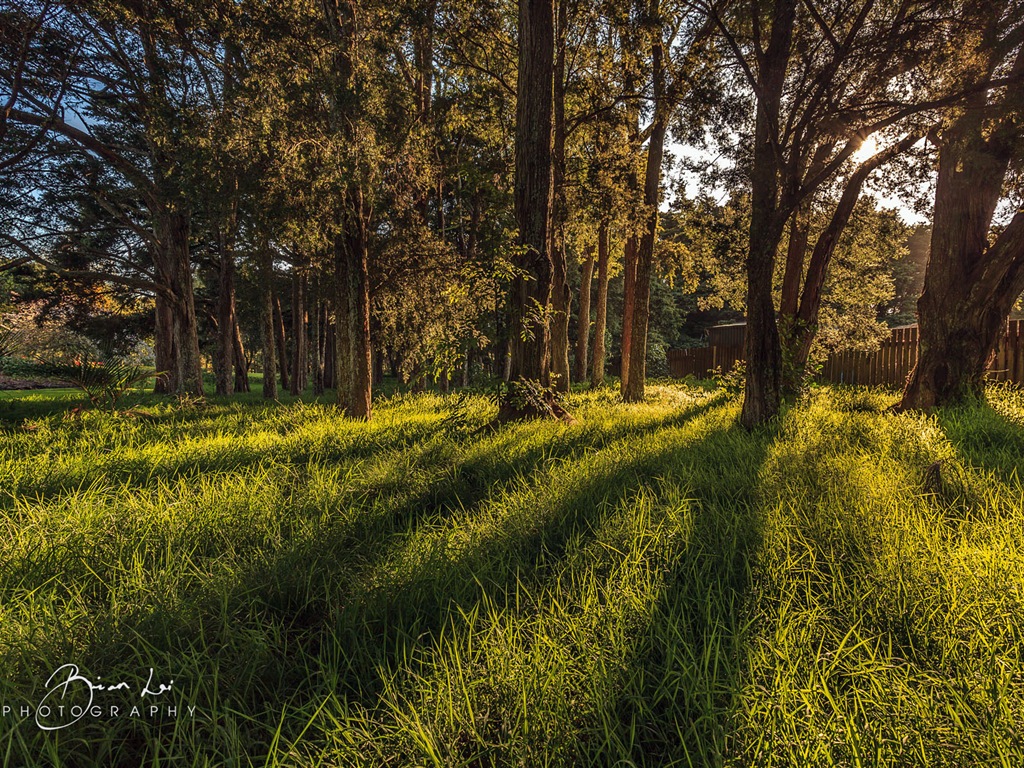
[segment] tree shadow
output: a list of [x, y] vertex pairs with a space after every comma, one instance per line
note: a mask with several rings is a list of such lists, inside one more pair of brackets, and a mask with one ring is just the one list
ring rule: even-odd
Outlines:
[[[479, 513], [489, 499], [543, 482], [546, 472], [625, 440], [637, 440], [660, 430], [681, 427], [719, 405], [717, 399], [656, 419], [599, 432], [567, 427], [559, 439], [526, 446], [513, 461], [505, 461], [507, 442], [517, 440], [516, 428], [495, 436], [476, 453], [469, 451], [446, 477], [410, 495], [398, 475], [388, 484], [360, 488], [362, 514], [327, 522], [315, 535], [292, 541], [222, 578], [198, 584], [195, 593], [171, 596], [155, 605], [145, 605], [107, 625], [101, 624], [76, 641], [75, 658], [85, 669], [120, 670], [128, 663], [197, 656], [227, 665], [248, 651], [250, 657], [219, 684], [245, 694], [230, 706], [256, 720], [246, 726], [255, 746], [269, 741], [268, 723], [259, 721], [304, 690], [321, 687], [315, 679], [317, 659], [340, 654], [359, 662], [340, 688], [370, 707], [379, 695], [384, 680], [365, 675], [367, 668], [395, 669], [401, 660], [495, 590], [508, 597], [511, 583], [557, 562], [571, 538], [590, 535], [607, 506], [593, 507], [586, 499], [619, 497], [659, 473], [665, 455], [640, 456], [616, 464], [609, 473], [573, 490], [527, 525], [496, 529], [455, 558], [427, 559], [382, 587], [371, 582], [425, 522], [437, 523], [453, 513], [469, 516]], [[127, 755], [120, 764], [140, 764], [152, 745], [153, 732], [136, 728], [122, 747]], [[272, 628], [278, 653], [251, 652], [264, 628]], [[87, 589], [80, 596], [101, 610], [110, 597], [102, 588], [93, 597]], [[440, 469], [447, 455], [442, 451], [432, 458], [427, 446], [425, 469]], [[75, 735], [83, 745], [100, 736], [102, 724]], [[202, 703], [214, 708], [217, 692], [206, 687]], [[61, 575], [68, 582], [77, 578], [74, 572]], [[294, 664], [294, 653], [304, 658], [303, 665]], [[82, 579], [99, 578], [91, 569]]]

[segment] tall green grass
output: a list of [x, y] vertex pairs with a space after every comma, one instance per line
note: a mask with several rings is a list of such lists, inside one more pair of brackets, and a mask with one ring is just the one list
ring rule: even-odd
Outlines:
[[750, 434], [734, 426], [739, 404], [720, 392], [664, 386], [641, 405], [621, 405], [610, 389], [572, 395], [578, 425], [538, 422], [484, 429], [494, 411], [486, 398], [397, 395], [377, 403], [373, 423], [352, 423], [323, 403], [262, 404], [257, 397], [198, 406], [140, 397], [127, 415], [84, 411], [65, 419], [70, 402], [4, 399], [0, 437], [0, 705], [37, 702], [49, 673], [67, 661], [104, 680], [173, 678], [178, 718], [93, 718], [51, 733], [13, 715], [0, 719], [0, 751], [7, 765], [342, 766], [871, 766], [1022, 765], [1024, 582], [1024, 397], [1015, 389], [993, 390], [990, 404], [928, 416], [888, 414], [894, 395], [866, 390], [818, 389], [787, 411], [774, 427]]

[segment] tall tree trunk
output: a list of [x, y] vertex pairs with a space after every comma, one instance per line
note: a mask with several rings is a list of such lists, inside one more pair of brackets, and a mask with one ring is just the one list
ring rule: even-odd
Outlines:
[[780, 343], [773, 298], [773, 277], [776, 257], [789, 214], [780, 211], [780, 160], [777, 151], [780, 112], [796, 14], [796, 0], [776, 0], [768, 45], [761, 63], [751, 176], [751, 214], [747, 272], [746, 381], [740, 421], [747, 429], [763, 424], [777, 415], [781, 404], [782, 372]]
[[630, 234], [625, 241], [623, 257], [624, 277], [623, 288], [623, 305], [621, 321], [620, 362], [620, 394], [624, 396], [627, 389], [631, 358], [632, 329], [635, 312], [635, 279], [639, 244], [635, 235]]
[[[625, 402], [642, 402], [645, 394], [647, 343], [649, 320], [650, 294], [653, 266], [653, 256], [659, 220], [658, 210], [660, 202], [661, 169], [664, 153], [664, 143], [667, 131], [669, 112], [666, 101], [666, 69], [660, 25], [652, 40], [651, 52], [655, 114], [649, 142], [644, 189], [644, 202], [647, 209], [647, 218], [637, 254], [634, 278], [633, 313], [630, 330], [630, 352], [628, 372], [623, 381], [622, 397]], [[652, 18], [657, 18], [660, 10], [658, 0], [652, 0], [650, 8]]]
[[288, 369], [289, 370], [285, 331], [282, 308], [279, 296], [274, 295], [274, 305], [276, 321], [275, 333], [277, 345], [277, 359], [279, 364], [280, 374], [280, 385], [282, 390], [290, 390]]
[[273, 289], [273, 255], [268, 245], [262, 241], [259, 251], [261, 314], [263, 349], [263, 399], [276, 400], [278, 396], [276, 372], [277, 361], [276, 348], [276, 330]]
[[190, 216], [179, 209], [162, 212], [155, 217], [155, 234], [159, 245], [156, 260], [157, 282], [166, 288], [166, 295], [157, 297], [157, 312], [156, 357], [158, 370], [162, 374], [156, 378], [155, 392], [203, 396], [202, 368], [198, 340], [198, 326], [195, 307], [189, 245], [190, 233]]
[[598, 236], [598, 260], [597, 264], [598, 278], [598, 288], [596, 312], [594, 331], [594, 344], [591, 377], [591, 387], [596, 388], [602, 386], [604, 382], [606, 350], [605, 338], [607, 322], [607, 305], [609, 277], [608, 273], [610, 249], [610, 237], [609, 226], [606, 221], [601, 221]]
[[337, 277], [336, 316], [338, 401], [354, 419], [369, 419], [372, 414], [372, 378], [370, 334], [370, 309], [366, 215], [362, 190], [358, 185], [350, 185], [346, 195], [348, 208], [343, 232], [335, 239], [335, 254]]
[[306, 277], [304, 269], [297, 268], [293, 271], [292, 282], [292, 335], [293, 339], [291, 369], [291, 383], [290, 394], [299, 396], [305, 389], [307, 373], [307, 344]]
[[232, 345], [233, 351], [233, 363], [235, 375], [234, 384], [234, 388], [236, 392], [250, 392], [250, 385], [248, 377], [249, 364], [246, 355], [240, 327], [236, 316], [233, 326], [233, 341]]
[[586, 250], [583, 262], [581, 266], [581, 276], [580, 293], [577, 328], [577, 340], [575, 350], [575, 357], [574, 380], [578, 382], [586, 381], [588, 374], [588, 362], [589, 340], [591, 321], [591, 292], [595, 258], [593, 246]]
[[551, 331], [551, 375], [553, 388], [560, 392], [568, 392], [570, 388], [569, 345], [568, 331], [571, 307], [571, 293], [568, 281], [568, 270], [565, 228], [568, 210], [567, 193], [565, 186], [565, 149], [567, 128], [565, 114], [566, 39], [568, 23], [568, 1], [558, 0], [553, 81], [553, 122], [552, 167], [553, 189], [551, 235], [552, 282]]
[[234, 254], [227, 234], [222, 229], [218, 234], [219, 266], [219, 274], [217, 304], [217, 340], [214, 359], [215, 389], [217, 395], [232, 395], [234, 390], [233, 369], [234, 365], [235, 317]]
[[319, 395], [324, 393], [322, 326], [322, 303], [320, 297], [320, 284], [318, 276], [314, 276], [310, 289], [312, 293], [309, 316], [310, 328], [310, 350], [311, 354], [310, 363], [312, 371], [312, 387], [314, 395]]
[[[552, 166], [554, 23], [552, 0], [519, 0], [519, 59], [515, 148], [516, 154], [515, 205], [521, 249], [516, 258], [517, 275], [513, 281], [510, 299], [510, 324], [509, 333], [511, 353], [510, 375], [513, 381], [533, 382], [542, 387], [548, 386], [550, 378], [550, 335], [548, 311], [551, 302], [552, 266], [551, 252]], [[501, 407], [501, 418], [516, 418], [536, 414], [534, 408], [525, 408], [516, 398], [507, 397]]]
[[349, 179], [339, 210], [339, 229], [334, 240], [334, 256], [336, 272], [336, 372], [338, 401], [351, 417], [368, 420], [371, 416], [372, 389], [370, 333], [370, 305], [368, 263], [368, 214], [363, 185], [364, 159], [359, 155], [360, 143], [354, 128], [363, 108], [357, 65], [359, 40], [357, 4], [352, 0], [332, 0], [321, 5], [334, 46], [333, 57], [335, 79], [331, 102], [333, 128], [345, 141], [351, 155], [344, 171]]
[[[807, 243], [807, 225], [805, 221], [797, 224], [799, 231], [794, 235], [794, 221], [806, 215], [806, 209], [798, 209], [791, 220], [790, 247], [783, 284], [782, 301], [780, 306], [779, 319], [783, 364], [783, 391], [789, 395], [797, 392], [804, 378], [809, 355], [817, 330], [817, 323], [827, 271], [841, 236], [851, 219], [864, 184], [874, 170], [909, 149], [920, 140], [923, 134], [913, 133], [860, 164], [848, 180], [838, 203], [828, 224], [819, 236], [812, 252], [801, 293], [800, 286]], [[794, 240], [798, 252], [794, 256]]]
[[[983, 395], [984, 374], [1013, 303], [1024, 291], [1024, 211], [1018, 211], [1006, 228], [993, 239], [992, 222], [1015, 151], [1024, 136], [1024, 127], [1013, 111], [1020, 108], [1019, 93], [1010, 93], [1001, 104], [989, 104], [984, 93], [971, 100], [961, 117], [941, 137], [930, 259], [927, 268], [923, 293], [918, 303], [919, 325], [919, 358], [901, 400], [900, 409], [927, 409], [956, 403]], [[1024, 75], [1024, 48], [1017, 55], [1012, 74]], [[991, 62], [987, 77], [995, 67]]]

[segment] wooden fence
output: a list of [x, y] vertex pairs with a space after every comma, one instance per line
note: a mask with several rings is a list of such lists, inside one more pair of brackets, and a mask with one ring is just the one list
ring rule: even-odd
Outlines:
[[[916, 325], [893, 329], [889, 338], [884, 341], [877, 350], [869, 352], [850, 351], [833, 353], [827, 359], [820, 375], [822, 380], [834, 383], [868, 385], [886, 385], [902, 387], [917, 361], [918, 345], [918, 329]], [[744, 357], [743, 347], [731, 345], [672, 350], [667, 353], [670, 375], [681, 378], [690, 375], [700, 378], [708, 377], [717, 366], [725, 373]], [[1024, 320], [1010, 320], [989, 369], [989, 376], [995, 380], [1024, 383]]]

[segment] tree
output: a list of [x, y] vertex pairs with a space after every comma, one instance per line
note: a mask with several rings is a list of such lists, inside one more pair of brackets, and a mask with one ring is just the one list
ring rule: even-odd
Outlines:
[[[519, 0], [519, 64], [517, 92], [515, 159], [515, 211], [519, 229], [519, 249], [514, 265], [516, 270], [510, 298], [511, 354], [511, 379], [516, 384], [545, 388], [550, 384], [551, 355], [549, 310], [552, 284], [551, 229], [553, 190], [552, 142], [553, 128], [554, 9], [552, 0]], [[553, 414], [550, 405], [545, 409], [509, 394], [502, 403], [501, 418], [517, 418], [544, 410]]]
[[[1024, 87], [1024, 25], [1020, 20], [1021, 5], [1014, 3], [1009, 14], [999, 5], [980, 1], [963, 3], [964, 27], [973, 30], [961, 44], [964, 56], [961, 87], [974, 92], [954, 111], [938, 136], [939, 158], [930, 257], [918, 306], [920, 330], [919, 357], [900, 402], [900, 409], [925, 409], [956, 403], [982, 394], [984, 373], [1013, 304], [1024, 291], [1024, 211], [1018, 210], [1001, 231], [994, 231], [992, 222], [1012, 176], [1024, 156]], [[1001, 79], [1010, 79], [1014, 85], [990, 90], [987, 86]]]

